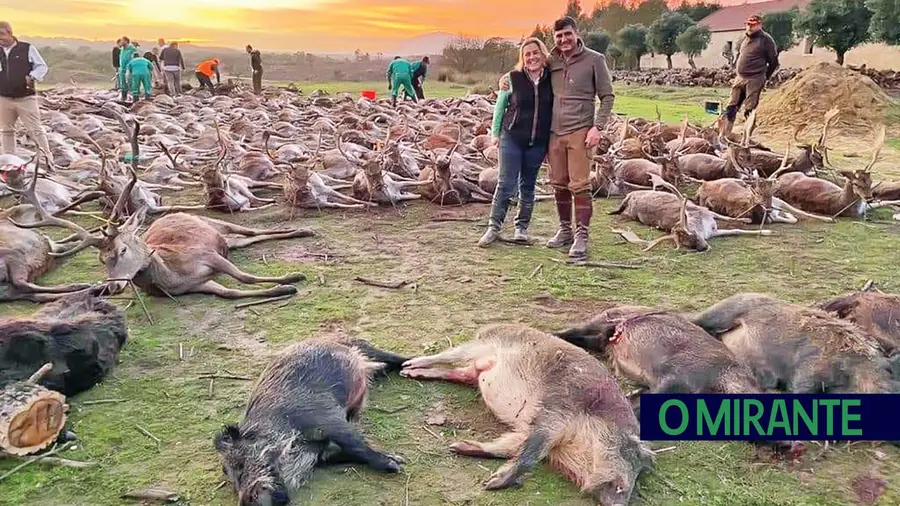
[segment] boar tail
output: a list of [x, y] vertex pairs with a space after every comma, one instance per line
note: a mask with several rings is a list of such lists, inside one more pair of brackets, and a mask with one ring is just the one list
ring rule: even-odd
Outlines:
[[403, 363], [409, 360], [409, 358], [401, 356], [376, 348], [364, 340], [358, 339], [353, 339], [348, 343], [352, 346], [357, 348], [369, 361], [385, 363], [384, 372], [399, 371]]

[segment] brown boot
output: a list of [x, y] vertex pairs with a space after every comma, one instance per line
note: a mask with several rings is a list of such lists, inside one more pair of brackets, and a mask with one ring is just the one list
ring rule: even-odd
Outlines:
[[574, 199], [575, 217], [575, 227], [574, 242], [569, 251], [569, 258], [585, 258], [587, 254], [589, 227], [593, 211], [591, 194], [587, 192], [575, 195]]
[[547, 243], [547, 247], [552, 248], [559, 248], [567, 246], [572, 243], [573, 239], [572, 224], [572, 193], [567, 189], [555, 189], [555, 200], [560, 222], [559, 228], [557, 232]]

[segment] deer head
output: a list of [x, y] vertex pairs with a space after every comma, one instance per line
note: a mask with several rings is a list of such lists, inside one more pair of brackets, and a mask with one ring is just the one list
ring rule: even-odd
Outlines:
[[871, 170], [876, 163], [880, 160], [880, 155], [885, 142], [886, 132], [886, 128], [882, 124], [876, 136], [872, 157], [869, 163], [863, 169], [854, 171], [838, 170], [837, 172], [850, 182], [854, 195], [860, 200], [867, 202], [872, 201], [872, 177]]
[[674, 242], [677, 249], [684, 248], [702, 252], [707, 251], [710, 247], [706, 239], [694, 231], [695, 226], [687, 211], [688, 199], [674, 186], [662, 180], [659, 184], [669, 189], [679, 197], [682, 201], [679, 213], [679, 220], [676, 225], [672, 228], [669, 234], [653, 241], [643, 250], [648, 251], [665, 241], [670, 240]]
[[130, 168], [131, 178], [125, 189], [120, 196], [109, 218], [109, 225], [102, 232], [104, 236], [99, 247], [99, 260], [106, 268], [109, 281], [107, 285], [107, 292], [111, 294], [121, 293], [126, 287], [129, 280], [133, 279], [139, 272], [149, 266], [152, 253], [138, 233], [146, 215], [147, 207], [142, 207], [132, 214], [123, 224], [118, 223], [124, 211], [128, 197], [137, 181], [137, 174]]

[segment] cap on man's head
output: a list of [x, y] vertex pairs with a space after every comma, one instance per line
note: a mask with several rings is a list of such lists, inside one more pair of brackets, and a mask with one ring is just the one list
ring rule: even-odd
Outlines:
[[757, 15], [751, 15], [747, 20], [747, 24], [750, 25], [759, 25], [763, 22], [762, 21], [761, 17]]

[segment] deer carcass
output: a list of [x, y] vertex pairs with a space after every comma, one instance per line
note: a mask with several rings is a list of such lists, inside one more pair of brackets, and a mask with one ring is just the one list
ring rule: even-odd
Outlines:
[[477, 202], [488, 203], [492, 202], [492, 196], [474, 184], [451, 172], [451, 162], [453, 155], [460, 144], [458, 140], [455, 145], [443, 156], [435, 156], [426, 150], [433, 164], [423, 169], [419, 175], [419, 179], [423, 184], [421, 191], [422, 197], [433, 203], [437, 203], [441, 205], [463, 205], [469, 202]]
[[[629, 504], [638, 476], [652, 467], [652, 454], [639, 438], [639, 425], [630, 404], [612, 374], [597, 360], [585, 351], [551, 335], [524, 326], [495, 324], [481, 328], [473, 340], [436, 355], [418, 357], [404, 363], [401, 375], [416, 379], [442, 379], [479, 388], [484, 402], [497, 419], [513, 430], [490, 442], [464, 441], [452, 444], [450, 448], [455, 453], [472, 457], [509, 459], [487, 481], [485, 488], [489, 490], [503, 489], [521, 481], [524, 475], [546, 459], [551, 467], [565, 476], [603, 506], [624, 505]], [[458, 362], [466, 365], [453, 369], [434, 366]]]
[[617, 231], [630, 242], [647, 246], [646, 251], [667, 240], [672, 240], [678, 250], [682, 247], [699, 251], [707, 251], [710, 247], [707, 240], [716, 237], [738, 235], [771, 235], [771, 230], [747, 230], [735, 229], [719, 230], [716, 220], [731, 222], [750, 223], [749, 218], [733, 218], [721, 215], [691, 202], [680, 194], [676, 188], [664, 182], [659, 183], [676, 193], [648, 190], [640, 190], [628, 194], [617, 209], [608, 213], [612, 215], [620, 214], [646, 225], [667, 231], [667, 235], [648, 243], [637, 238], [631, 232]]
[[849, 322], [834, 317], [820, 310], [784, 302], [768, 295], [752, 293], [740, 293], [725, 299], [693, 317], [692, 321], [723, 342], [744, 363], [752, 369], [761, 387], [767, 390], [779, 390], [794, 393], [889, 393], [897, 391], [897, 386], [891, 377], [890, 365], [877, 339]]
[[[358, 200], [376, 203], [382, 205], [394, 205], [400, 201], [413, 200], [421, 198], [418, 194], [408, 193], [404, 191], [407, 187], [422, 186], [431, 182], [416, 182], [396, 181], [391, 175], [383, 170], [385, 159], [383, 151], [376, 151], [368, 160], [362, 160], [344, 151], [342, 145], [343, 131], [339, 131], [337, 138], [337, 146], [344, 157], [352, 163], [363, 167], [357, 171], [352, 184], [352, 190], [354, 197]], [[388, 128], [388, 139], [390, 136], [390, 128]], [[382, 150], [386, 147], [386, 143], [382, 145]]]
[[[43, 209], [35, 194], [35, 187], [38, 175], [36, 170], [29, 187], [24, 190], [9, 186], [10, 191], [20, 195], [41, 218], [40, 222], [20, 223], [13, 219], [25, 206], [19, 206], [0, 212], [0, 301], [28, 300], [34, 302], [46, 302], [55, 300], [66, 294], [90, 289], [92, 284], [76, 283], [46, 287], [35, 284], [34, 281], [51, 269], [59, 259], [73, 255], [90, 246], [99, 244], [99, 240], [77, 224], [51, 215]], [[57, 243], [44, 235], [30, 229], [45, 226], [56, 226], [72, 230], [75, 234]], [[67, 249], [63, 245], [80, 239], [79, 245]]]
[[376, 203], [358, 200], [343, 194], [326, 184], [322, 177], [313, 170], [316, 165], [321, 144], [321, 134], [320, 134], [317, 148], [312, 157], [312, 161], [309, 166], [301, 162], [291, 162], [291, 170], [287, 172], [283, 193], [287, 203], [293, 207], [310, 208], [363, 208], [367, 206], [378, 206]]

